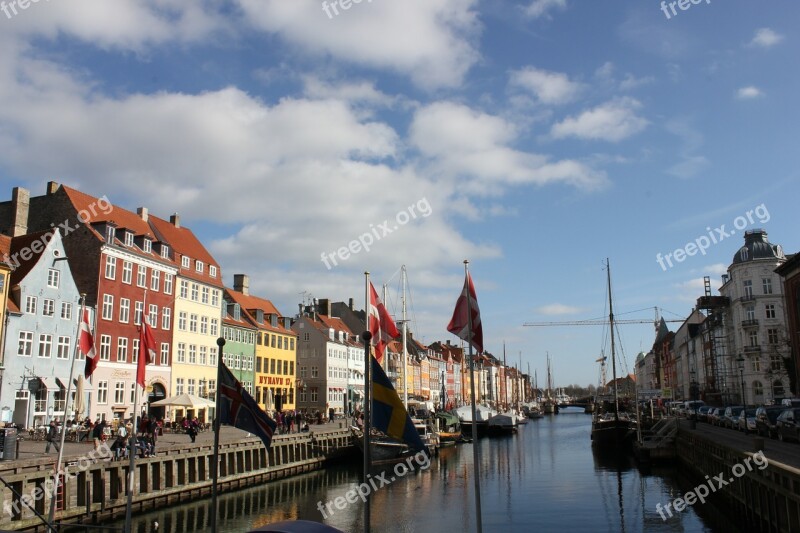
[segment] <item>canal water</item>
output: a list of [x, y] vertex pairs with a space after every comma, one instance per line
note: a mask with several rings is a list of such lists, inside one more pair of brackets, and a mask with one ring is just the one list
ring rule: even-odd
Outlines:
[[[724, 522], [725, 513], [708, 503], [690, 508], [663, 520], [657, 511], [657, 504], [664, 506], [696, 485], [679, 477], [674, 469], [664, 468], [641, 472], [632, 461], [609, 459], [594, 455], [589, 440], [591, 417], [581, 413], [557, 415], [529, 421], [516, 436], [480, 439], [483, 530], [487, 532], [696, 532], [737, 531], [736, 525]], [[397, 478], [372, 494], [371, 531], [382, 533], [475, 532], [472, 445], [467, 444], [441, 450], [428, 469], [396, 477], [390, 470], [384, 479]], [[360, 500], [339, 510], [332, 503], [324, 517], [319, 507], [346, 495], [360, 480], [359, 457], [328, 469], [221, 495], [219, 532], [244, 532], [279, 520], [298, 519], [321, 521], [347, 532], [363, 532], [363, 505]], [[154, 511], [134, 517], [134, 531], [141, 533], [179, 533], [208, 531], [209, 499]]]

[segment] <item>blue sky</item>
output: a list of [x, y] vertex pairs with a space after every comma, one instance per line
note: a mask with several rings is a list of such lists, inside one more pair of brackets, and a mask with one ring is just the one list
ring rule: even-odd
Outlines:
[[[796, 31], [800, 8], [792, 2], [713, 1], [700, 3], [667, 18], [657, 1], [500, 0], [366, 0], [328, 15], [318, 0], [141, 0], [42, 2], [0, 12], [0, 177], [5, 190], [20, 184], [41, 195], [47, 180], [58, 180], [131, 209], [144, 205], [163, 218], [177, 211], [219, 259], [229, 285], [235, 272], [249, 273], [254, 292], [273, 300], [284, 313], [293, 314], [304, 292], [318, 298], [362, 300], [364, 271], [390, 286], [390, 308], [398, 311], [397, 268], [408, 265], [415, 331], [426, 342], [453, 337], [444, 330], [463, 282], [463, 259], [470, 258], [482, 313], [487, 350], [500, 354], [504, 340], [509, 354], [543, 371], [546, 351], [553, 357], [557, 383], [595, 383], [604, 328], [522, 328], [522, 322], [589, 319], [606, 314], [604, 259], [611, 258], [616, 311], [620, 317], [650, 319], [656, 305], [670, 318], [686, 317], [702, 290], [702, 276], [711, 275], [716, 288], [746, 229], [761, 227], [790, 254], [800, 250], [795, 204], [799, 189], [797, 138], [800, 51]], [[740, 231], [664, 270], [655, 260], [725, 225], [728, 233], [740, 215]], [[628, 365], [654, 341], [651, 325], [622, 326], [622, 344]], [[344, 258], [335, 251], [360, 238], [374, 243]]]

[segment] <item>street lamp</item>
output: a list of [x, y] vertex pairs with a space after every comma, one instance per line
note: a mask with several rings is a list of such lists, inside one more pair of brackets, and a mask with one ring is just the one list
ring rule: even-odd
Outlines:
[[739, 369], [740, 373], [741, 384], [742, 396], [742, 402], [746, 412], [746, 405], [745, 384], [743, 375], [745, 363], [745, 358], [740, 355], [737, 359]]
[[696, 380], [696, 371], [692, 368], [690, 371], [690, 399], [694, 401], [698, 399], [699, 394], [699, 390], [698, 384]]

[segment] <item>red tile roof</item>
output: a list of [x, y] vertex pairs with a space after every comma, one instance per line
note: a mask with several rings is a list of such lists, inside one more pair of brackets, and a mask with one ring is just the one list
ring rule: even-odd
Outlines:
[[[49, 230], [27, 234], [11, 239], [11, 243], [9, 256], [10, 260], [10, 265], [13, 270], [11, 277], [11, 286], [19, 284], [36, 264], [38, 263], [45, 248], [44, 241], [50, 239], [43, 239], [44, 235], [52, 234], [55, 230], [51, 229]], [[35, 253], [32, 246], [35, 241], [42, 242], [42, 249], [39, 253]], [[27, 250], [32, 255], [27, 261], [22, 258], [23, 250]]]
[[[175, 253], [174, 262], [179, 268], [179, 275], [203, 282], [222, 288], [223, 286], [221, 269], [218, 263], [189, 228], [185, 227], [176, 227], [173, 223], [149, 214], [148, 219], [149, 225], [159, 241], [167, 243]], [[183, 268], [181, 257], [186, 256], [193, 260], [188, 268]], [[202, 274], [195, 271], [195, 265], [198, 260], [204, 263]], [[217, 270], [216, 278], [209, 275], [209, 266], [214, 266]]]
[[[239, 304], [243, 315], [246, 315], [249, 321], [255, 326], [260, 329], [284, 334], [293, 336], [297, 336], [297, 333], [280, 325], [277, 327], [272, 326], [266, 319], [266, 314], [273, 314], [282, 317], [275, 306], [269, 300], [241, 293], [232, 289], [226, 288], [226, 292], [230, 298], [234, 302]], [[263, 323], [257, 323], [255, 311], [259, 309], [265, 314], [265, 319]]]
[[11, 237], [6, 235], [0, 235], [0, 257], [4, 257], [10, 253], [11, 245]]

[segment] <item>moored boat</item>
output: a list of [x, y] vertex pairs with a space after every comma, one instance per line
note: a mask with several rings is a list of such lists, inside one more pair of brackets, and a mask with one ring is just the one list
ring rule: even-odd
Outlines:
[[448, 412], [437, 412], [435, 418], [437, 425], [437, 431], [439, 438], [439, 442], [440, 446], [446, 446], [453, 445], [461, 439], [462, 435], [461, 424], [457, 416]]
[[[475, 424], [478, 435], [484, 435], [488, 428], [488, 420], [498, 412], [484, 405], [476, 405], [476, 417]], [[453, 412], [458, 417], [462, 427], [462, 432], [471, 438], [473, 422], [471, 405], [457, 407]]]
[[512, 412], [505, 412], [507, 413], [496, 414], [489, 419], [487, 423], [487, 432], [491, 435], [497, 435], [510, 434], [517, 431], [517, 420], [518, 418], [516, 414]]
[[[377, 463], [391, 461], [408, 456], [410, 453], [410, 447], [405, 443], [387, 436], [377, 431], [373, 430], [370, 436], [370, 457], [373, 463]], [[358, 447], [362, 452], [364, 451], [363, 444], [364, 443], [363, 430], [357, 427], [351, 427], [355, 442]]]

